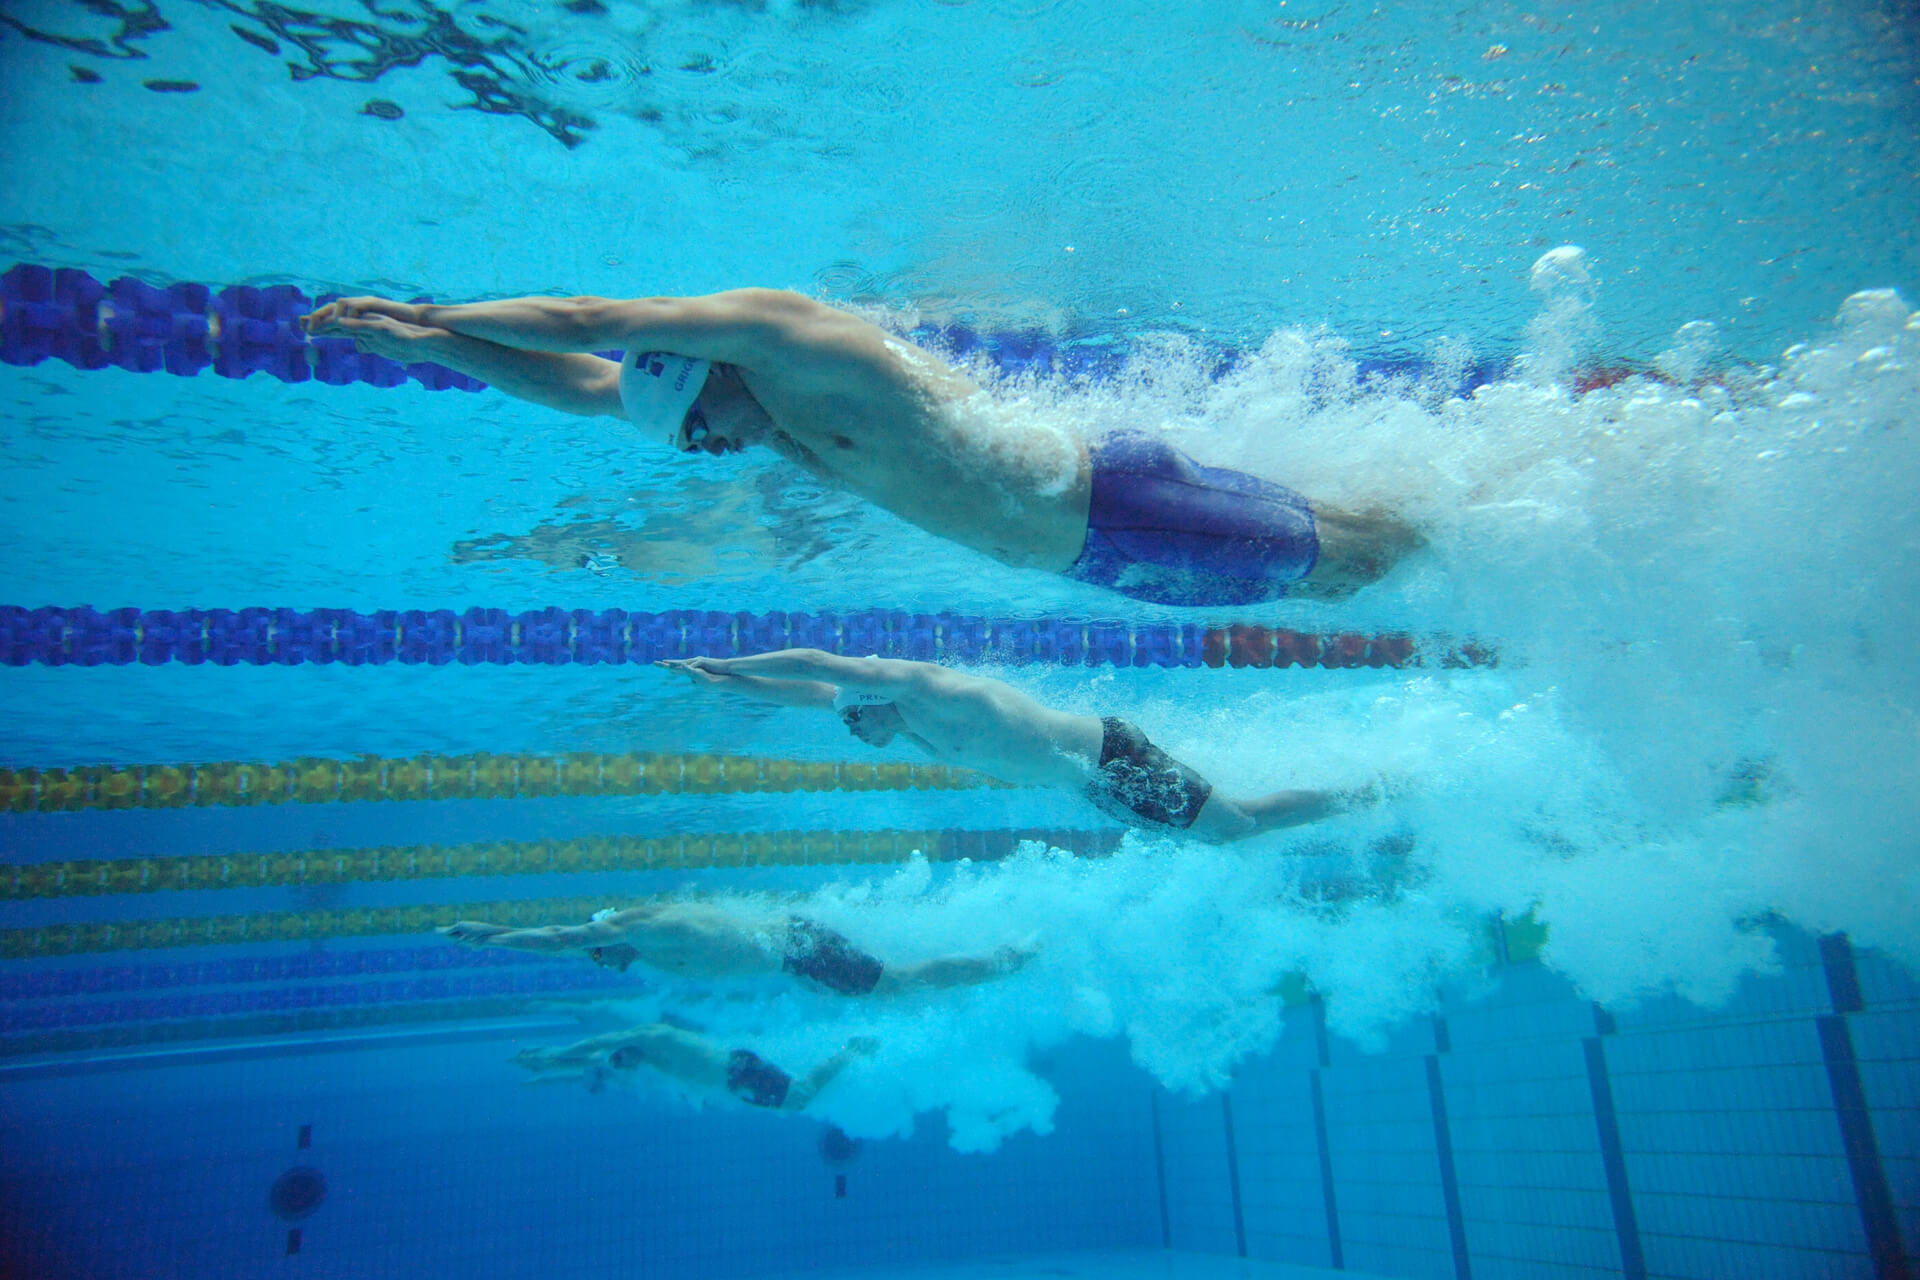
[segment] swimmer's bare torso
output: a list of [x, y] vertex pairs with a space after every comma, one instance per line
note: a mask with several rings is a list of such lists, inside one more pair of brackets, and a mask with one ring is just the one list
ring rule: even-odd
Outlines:
[[763, 321], [755, 342], [727, 362], [738, 376], [718, 367], [699, 403], [714, 432], [740, 444], [767, 443], [834, 483], [929, 531], [1017, 566], [1064, 572], [1077, 559], [1085, 541], [1090, 486], [1087, 452], [1076, 437], [1023, 415], [1004, 414], [978, 386], [924, 351], [860, 318], [794, 294], [742, 289], [701, 301], [751, 308]]

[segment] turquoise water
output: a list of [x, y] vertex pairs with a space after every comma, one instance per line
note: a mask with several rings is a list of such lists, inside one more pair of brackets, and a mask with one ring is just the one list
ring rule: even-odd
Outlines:
[[[219, 0], [85, 6], [45, 0], [0, 11], [0, 259], [144, 279], [436, 296], [692, 293], [750, 283], [802, 289], [891, 325], [1033, 331], [1128, 353], [1101, 379], [979, 373], [1008, 407], [1086, 437], [1132, 427], [1343, 506], [1390, 505], [1422, 526], [1429, 547], [1351, 602], [1178, 611], [985, 561], [766, 459], [661, 459], [613, 424], [563, 419], [493, 394], [0, 365], [0, 526], [11, 554], [0, 605], [176, 608], [872, 610], [1405, 632], [1485, 643], [1501, 665], [1465, 671], [992, 669], [1058, 707], [1129, 717], [1231, 792], [1397, 781], [1384, 807], [1223, 851], [1130, 836], [1114, 858], [1079, 861], [1033, 843], [1005, 861], [300, 883], [0, 901], [8, 936], [74, 924], [699, 891], [805, 894], [805, 910], [892, 958], [1041, 940], [1041, 959], [1014, 980], [940, 999], [858, 1008], [803, 991], [611, 985], [564, 968], [443, 970], [438, 941], [417, 933], [9, 959], [0, 1067], [103, 1130], [150, 1125], [166, 1160], [54, 1156], [20, 1104], [7, 1113], [36, 1170], [63, 1167], [72, 1238], [126, 1185], [197, 1187], [223, 1159], [251, 1216], [281, 1161], [154, 1119], [157, 1111], [292, 1116], [311, 1096], [378, 1129], [356, 1140], [391, 1163], [460, 1136], [463, 1112], [429, 1097], [461, 1071], [460, 1106], [498, 1108], [486, 1132], [549, 1135], [501, 1179], [535, 1181], [605, 1125], [812, 1170], [815, 1126], [742, 1121], [660, 1089], [608, 1098], [519, 1089], [511, 1049], [664, 1012], [797, 1062], [864, 1034], [884, 1046], [819, 1104], [900, 1185], [946, 1187], [944, 1225], [885, 1208], [805, 1259], [820, 1266], [1182, 1243], [1152, 1220], [1146, 1101], [1214, 1097], [1303, 1034], [1277, 990], [1314, 992], [1323, 1028], [1359, 1060], [1499, 989], [1489, 919], [1544, 921], [1539, 964], [1566, 1002], [1727, 1017], [1818, 965], [1793, 951], [1835, 933], [1894, 976], [1920, 963], [1915, 770], [1920, 354], [1913, 14], [1901, 5], [1474, 7], [1006, 3], [344, 5], [307, 11]], [[646, 667], [127, 667], [0, 670], [1, 765], [21, 769], [330, 757], [660, 751], [854, 760], [858, 745], [804, 713], [700, 701]], [[808, 830], [1089, 830], [1105, 823], [1074, 796], [1021, 790], [412, 802], [0, 816], [6, 863]], [[788, 1192], [754, 1182], [629, 1218], [725, 1234]], [[263, 1230], [237, 1208], [191, 1208], [209, 1276], [256, 1265], [205, 1241]], [[381, 1194], [421, 1218], [487, 1176], [465, 1169]], [[668, 1252], [685, 1274], [749, 1274], [781, 1263], [772, 1243], [755, 1253]], [[1023, 1198], [1058, 1229], [969, 1236], [956, 1222], [1012, 1213]], [[522, 1237], [589, 1220], [594, 1201], [534, 1199]], [[326, 1264], [366, 1275], [384, 1226]], [[133, 1081], [106, 1120], [86, 1080]], [[1884, 1122], [1896, 1194], [1913, 1176]], [[1500, 372], [1462, 395], [1474, 361]], [[120, 1260], [98, 1274], [170, 1274]]]

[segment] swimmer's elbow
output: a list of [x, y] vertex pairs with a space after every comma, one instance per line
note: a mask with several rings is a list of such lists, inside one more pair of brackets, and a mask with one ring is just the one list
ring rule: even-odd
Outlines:
[[570, 328], [578, 346], [617, 345], [626, 304], [620, 300], [588, 295], [555, 299], [556, 317]]

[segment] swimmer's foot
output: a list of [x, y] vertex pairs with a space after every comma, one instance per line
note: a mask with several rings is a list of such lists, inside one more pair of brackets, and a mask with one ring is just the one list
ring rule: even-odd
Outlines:
[[997, 975], [1002, 976], [1017, 972], [1039, 955], [1041, 950], [1038, 934], [1030, 935], [1019, 943], [1000, 947], [993, 952], [988, 961]]

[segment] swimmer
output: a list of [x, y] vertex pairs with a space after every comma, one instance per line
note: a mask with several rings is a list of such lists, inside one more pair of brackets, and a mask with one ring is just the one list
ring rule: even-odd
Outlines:
[[616, 1071], [629, 1072], [645, 1066], [695, 1088], [728, 1094], [750, 1106], [793, 1112], [802, 1111], [851, 1061], [875, 1053], [879, 1042], [867, 1037], [851, 1038], [844, 1047], [799, 1080], [746, 1048], [723, 1050], [705, 1036], [664, 1023], [653, 1023], [585, 1039], [563, 1047], [522, 1050], [513, 1060], [544, 1079], [581, 1079], [592, 1092], [600, 1092]]
[[[792, 292], [751, 288], [689, 298], [524, 298], [460, 305], [412, 304], [365, 296], [334, 300], [302, 319], [309, 335], [352, 337], [357, 349], [407, 363], [439, 362], [534, 404], [577, 415], [623, 417], [672, 451], [720, 455], [764, 445], [803, 465], [828, 484], [851, 492], [926, 530], [1014, 566], [1043, 569], [1149, 601], [1190, 606], [1247, 604], [1291, 594], [1338, 599], [1383, 576], [1422, 539], [1388, 514], [1340, 512], [1266, 479], [1198, 464], [1153, 436], [1125, 432], [1084, 443], [1037, 421], [989, 411], [979, 387], [935, 355], [846, 312]], [[623, 348], [622, 362], [589, 353]]]
[[696, 980], [749, 979], [785, 973], [842, 995], [889, 995], [978, 984], [1016, 971], [1037, 953], [1031, 946], [1003, 947], [987, 955], [941, 958], [912, 964], [884, 963], [826, 926], [741, 898], [700, 901], [663, 900], [597, 913], [589, 923], [521, 928], [464, 920], [436, 930], [456, 942], [477, 947], [500, 947], [554, 954], [582, 951], [598, 965], [624, 971], [636, 962], [674, 977]]
[[782, 705], [834, 711], [857, 739], [880, 748], [900, 737], [941, 763], [969, 768], [1015, 785], [1056, 786], [1081, 792], [1105, 813], [1131, 826], [1224, 844], [1278, 828], [1314, 822], [1381, 797], [1378, 785], [1345, 791], [1289, 790], [1241, 800], [1218, 793], [1205, 778], [1152, 743], [1138, 727], [1125, 719], [1072, 714], [1048, 708], [1010, 685], [927, 662], [835, 656], [815, 649], [792, 649], [735, 658], [696, 658], [656, 663], [707, 685], [727, 688]]

